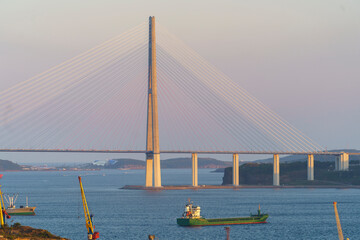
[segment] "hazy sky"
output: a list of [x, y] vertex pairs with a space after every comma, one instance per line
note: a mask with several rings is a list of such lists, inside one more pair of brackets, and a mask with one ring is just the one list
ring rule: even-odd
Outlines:
[[[360, 0], [308, 0], [304, 1], [280, 0], [187, 1], [105, 0], [82, 1], [70, 0], [0, 0], [0, 91], [8, 88], [17, 83], [25, 80], [147, 20], [149, 15], [154, 15], [160, 23], [263, 102], [318, 143], [328, 149], [341, 148], [360, 148], [360, 93]], [[30, 155], [16, 154], [1, 154], [0, 158], [23, 161], [24, 157], [37, 158], [35, 154]], [[85, 156], [92, 160], [102, 158], [103, 155]], [[62, 159], [66, 158], [57, 154], [47, 158]]]

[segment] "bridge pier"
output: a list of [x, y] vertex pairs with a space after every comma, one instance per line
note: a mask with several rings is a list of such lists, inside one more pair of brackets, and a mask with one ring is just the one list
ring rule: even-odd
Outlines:
[[335, 171], [340, 171], [340, 165], [341, 159], [340, 154], [339, 156], [335, 156]]
[[343, 153], [343, 163], [344, 161], [343, 167], [344, 171], [349, 171], [349, 154], [347, 153]]
[[160, 155], [159, 153], [155, 154], [154, 152], [154, 187], [159, 187], [163, 186], [161, 184], [161, 174], [160, 159]]
[[192, 153], [192, 186], [198, 186], [198, 158], [197, 153]]
[[239, 184], [239, 154], [233, 154], [233, 184], [234, 186], [238, 186]]
[[148, 187], [152, 187], [153, 185], [153, 158], [148, 156], [146, 158], [146, 179], [145, 186]]
[[273, 159], [273, 185], [275, 186], [279, 186], [280, 184], [280, 167], [279, 158], [279, 154], [274, 154], [273, 157], [274, 161]]
[[307, 168], [307, 180], [309, 181], [313, 181], [314, 179], [314, 155], [310, 154], [308, 155]]
[[349, 169], [349, 154], [347, 153], [342, 152], [341, 155], [337, 155], [335, 159], [335, 170], [338, 171], [348, 171]]

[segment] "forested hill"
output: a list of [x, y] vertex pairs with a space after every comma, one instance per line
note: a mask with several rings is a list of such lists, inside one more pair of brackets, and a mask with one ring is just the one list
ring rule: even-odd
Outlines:
[[10, 161], [6, 160], [1, 160], [0, 158], [0, 171], [18, 171], [22, 170], [22, 167], [19, 165]]
[[[168, 159], [161, 161], [161, 167], [166, 168], [192, 168], [192, 162], [191, 158], [171, 158], [173, 159]], [[232, 165], [232, 163], [231, 162], [221, 161], [216, 159], [210, 158], [198, 158], [198, 168], [224, 168]]]
[[[145, 168], [145, 161], [138, 160], [134, 159], [112, 159], [107, 162], [104, 166], [104, 168], [114, 169], [121, 168]], [[172, 159], [167, 159], [161, 160], [161, 168], [173, 168], [171, 169], [178, 168], [191, 168], [192, 166], [192, 162], [191, 158], [170, 158]], [[229, 166], [233, 163], [229, 162], [221, 161], [216, 159], [210, 158], [198, 158], [198, 168], [224, 168]]]
[[[307, 181], [307, 162], [296, 162], [280, 163], [280, 185], [334, 185], [339, 184], [356, 185], [360, 185], [360, 165], [358, 161], [354, 161], [350, 162], [350, 167], [349, 171], [334, 171], [334, 162], [325, 162], [315, 161], [314, 166], [314, 173], [315, 181]], [[239, 179], [240, 185], [272, 185], [273, 181], [273, 164], [269, 163], [247, 163], [240, 166], [239, 173]], [[232, 184], [232, 167], [229, 167], [224, 170], [223, 185]]]

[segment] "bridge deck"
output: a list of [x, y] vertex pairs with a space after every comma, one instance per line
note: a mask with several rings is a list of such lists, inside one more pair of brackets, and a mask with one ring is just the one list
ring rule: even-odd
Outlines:
[[341, 189], [352, 188], [360, 188], [360, 186], [352, 185], [347, 185], [343, 184], [345, 185], [284, 185], [280, 186], [266, 185], [241, 185], [237, 186], [229, 185], [201, 185], [194, 187], [196, 186], [186, 185], [167, 185], [160, 187], [148, 187], [137, 185], [126, 185], [120, 189], [133, 190], [147, 190], [151, 191], [174, 190], [186, 190], [190, 189], [194, 190], [207, 189], [232, 189], [257, 188], [277, 189], [282, 188], [337, 188]]
[[[235, 154], [233, 153], [240, 154], [269, 154], [292, 155], [306, 155], [310, 154], [315, 155], [340, 155], [345, 152], [329, 152], [325, 151], [313, 152], [302, 152], [280, 151], [235, 151], [237, 150], [231, 151], [207, 151], [185, 150], [165, 150], [160, 153], [173, 154], [189, 154], [193, 153], [204, 154]], [[142, 150], [106, 150], [84, 149], [0, 149], [0, 152], [55, 152], [78, 153], [144, 153], [144, 154], [148, 151]], [[360, 152], [352, 152], [348, 155], [360, 155]]]

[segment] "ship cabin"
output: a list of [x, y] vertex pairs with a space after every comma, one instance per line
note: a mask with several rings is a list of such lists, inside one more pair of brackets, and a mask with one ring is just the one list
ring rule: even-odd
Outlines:
[[201, 218], [200, 212], [201, 208], [199, 206], [195, 206], [192, 204], [187, 204], [185, 207], [185, 209], [183, 214], [183, 218]]

